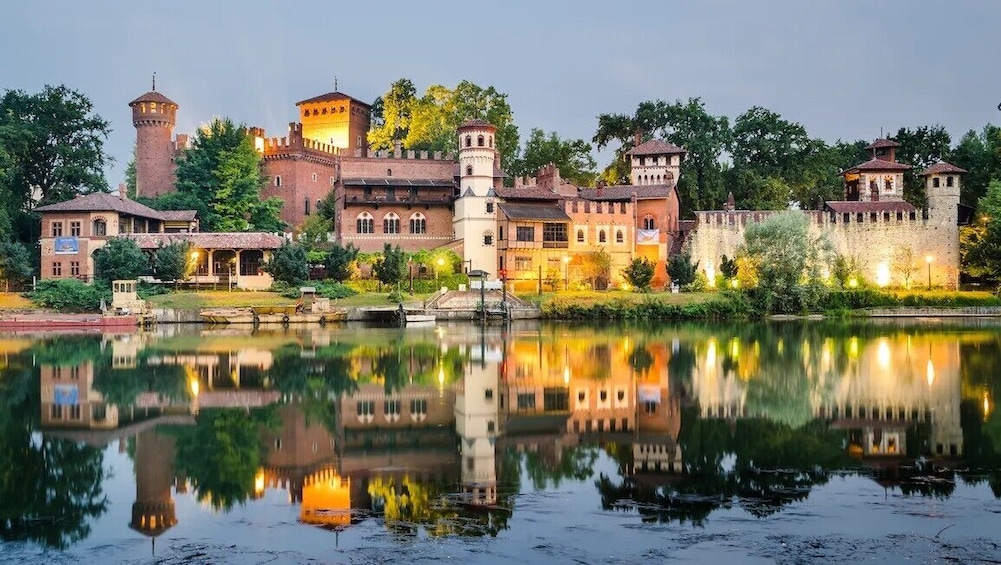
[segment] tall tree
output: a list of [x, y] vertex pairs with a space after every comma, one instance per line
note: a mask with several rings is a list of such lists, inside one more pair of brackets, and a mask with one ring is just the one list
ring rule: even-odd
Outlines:
[[115, 237], [108, 240], [105, 245], [94, 252], [93, 256], [97, 280], [107, 287], [111, 286], [112, 281], [119, 280], [135, 279], [139, 276], [147, 274], [149, 270], [149, 259], [134, 240], [124, 237]]
[[154, 275], [162, 281], [186, 281], [196, 268], [196, 263], [191, 257], [192, 244], [188, 242], [177, 241], [159, 247], [153, 256]]
[[285, 226], [278, 216], [283, 202], [277, 197], [261, 200], [261, 191], [266, 181], [261, 172], [260, 157], [244, 125], [236, 126], [230, 119], [216, 119], [198, 131], [191, 147], [185, 151], [178, 162], [176, 172], [178, 193], [206, 204], [201, 221], [203, 231], [279, 231]]
[[555, 131], [548, 135], [541, 129], [533, 128], [521, 152], [509, 173], [515, 176], [535, 175], [540, 167], [552, 163], [559, 169], [561, 176], [577, 186], [593, 186], [596, 174], [595, 169], [596, 163], [591, 154], [592, 146], [581, 139], [571, 140], [562, 140]]
[[[812, 141], [802, 125], [783, 119], [779, 114], [762, 107], [753, 107], [737, 117], [734, 123], [730, 149], [733, 165], [729, 174], [730, 184], [738, 203], [750, 208], [784, 209], [793, 198], [792, 186], [802, 182], [802, 165], [806, 159], [819, 150], [823, 144]], [[770, 191], [768, 198], [761, 198], [757, 193], [764, 188]], [[755, 203], [748, 207], [747, 202]]]
[[368, 132], [368, 142], [373, 150], [392, 149], [396, 142], [401, 142], [408, 137], [413, 109], [416, 102], [416, 89], [410, 79], [402, 78], [393, 83], [388, 91], [376, 100], [373, 106], [374, 117], [372, 129]]
[[986, 194], [987, 188], [991, 180], [1001, 180], [1001, 128], [988, 123], [979, 133], [971, 129], [964, 135], [950, 153], [948, 161], [970, 172], [964, 177], [961, 189], [961, 203], [970, 206], [976, 206], [978, 200]]
[[398, 245], [394, 247], [386, 242], [382, 253], [382, 257], [377, 260], [373, 267], [373, 271], [380, 282], [391, 285], [397, 285], [404, 280], [407, 273], [407, 259], [406, 255]]
[[914, 129], [900, 128], [893, 139], [902, 145], [896, 150], [897, 160], [913, 167], [904, 173], [904, 198], [916, 206], [925, 208], [927, 201], [923, 178], [919, 176], [924, 169], [947, 156], [950, 150], [951, 137], [941, 124], [933, 126], [921, 126]]
[[977, 203], [977, 220], [970, 226], [964, 226], [961, 230], [961, 261], [963, 272], [975, 277], [981, 277], [997, 283], [1001, 269], [1001, 181], [991, 181], [986, 193]]

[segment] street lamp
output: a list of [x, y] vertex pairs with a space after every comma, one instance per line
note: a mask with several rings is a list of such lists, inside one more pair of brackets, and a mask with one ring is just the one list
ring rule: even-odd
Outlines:
[[933, 261], [933, 256], [929, 254], [930, 255], [926, 255], [925, 259], [927, 263], [927, 274], [928, 272], [927, 287], [929, 291], [931, 288], [931, 265]]
[[440, 269], [444, 266], [445, 262], [444, 257], [439, 257], [436, 262], [436, 282], [440, 283]]
[[569, 264], [571, 259], [569, 255], [564, 255], [562, 259], [565, 266], [565, 278], [564, 291], [568, 290], [569, 274]]

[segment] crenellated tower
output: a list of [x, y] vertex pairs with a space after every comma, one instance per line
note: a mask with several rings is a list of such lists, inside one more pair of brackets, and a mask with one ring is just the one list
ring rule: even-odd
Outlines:
[[496, 195], [494, 190], [495, 170], [498, 154], [494, 146], [496, 126], [482, 120], [469, 120], [457, 129], [459, 145], [458, 170], [459, 183], [453, 222], [455, 238], [463, 241], [463, 261], [470, 261], [470, 270], [483, 270], [496, 275], [497, 259], [494, 229], [496, 225]]
[[925, 237], [926, 259], [928, 263], [929, 285], [958, 288], [958, 270], [950, 268], [951, 265], [959, 265], [960, 257], [959, 253], [958, 232], [960, 196], [962, 177], [968, 171], [944, 161], [939, 161], [921, 172], [921, 176], [925, 178], [928, 210]]
[[129, 103], [132, 110], [133, 125], [136, 129], [135, 163], [136, 171], [136, 196], [151, 198], [174, 191], [174, 160], [175, 146], [172, 139], [178, 105], [155, 90], [155, 78], [153, 89]]

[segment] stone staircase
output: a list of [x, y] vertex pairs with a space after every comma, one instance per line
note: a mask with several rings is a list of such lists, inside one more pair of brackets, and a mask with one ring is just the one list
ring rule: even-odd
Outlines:
[[499, 290], [487, 290], [482, 293], [478, 290], [454, 291], [449, 291], [432, 296], [425, 304], [426, 311], [434, 311], [441, 317], [464, 317], [463, 314], [471, 316], [479, 312], [481, 300], [485, 303], [488, 313], [499, 316], [506, 316], [512, 318], [530, 318], [538, 316], [538, 308], [522, 300], [510, 293], [505, 294]]

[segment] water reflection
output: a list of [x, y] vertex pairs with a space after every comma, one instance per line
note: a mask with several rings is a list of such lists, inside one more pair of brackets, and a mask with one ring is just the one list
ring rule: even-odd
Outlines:
[[[595, 329], [577, 326], [443, 326], [434, 331], [362, 328], [266, 332], [165, 330], [142, 334], [4, 337], [0, 385], [0, 537], [62, 548], [87, 537], [106, 509], [104, 447], [116, 444], [134, 461], [135, 495], [129, 528], [156, 537], [185, 520], [176, 510], [175, 497], [192, 496], [209, 512], [223, 512], [282, 491], [303, 523], [339, 530], [375, 517], [397, 534], [496, 535], [508, 527], [523, 491], [559, 489], [566, 482], [592, 481], [601, 508], [636, 513], [643, 520], [701, 524], [714, 510], [739, 507], [760, 518], [808, 497], [812, 489], [846, 473], [866, 473], [886, 488], [910, 495], [949, 497], [958, 483], [986, 482], [1001, 497], [1001, 421], [995, 411], [1000, 342], [994, 328], [811, 323], [718, 327], [692, 325], [652, 328]], [[595, 472], [598, 460], [614, 461], [614, 472]]]

